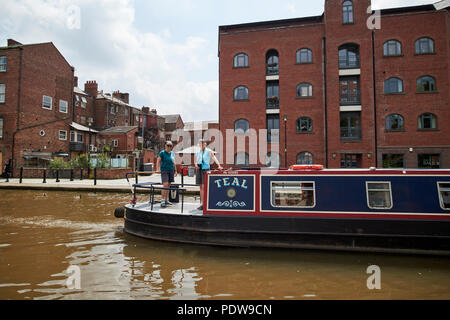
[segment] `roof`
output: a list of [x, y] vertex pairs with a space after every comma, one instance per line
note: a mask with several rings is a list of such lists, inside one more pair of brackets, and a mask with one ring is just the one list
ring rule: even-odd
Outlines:
[[123, 105], [131, 107], [130, 105], [119, 99], [112, 96], [113, 95], [108, 95], [100, 92], [97, 96], [97, 99], [104, 99], [109, 100], [117, 104]]
[[94, 133], [98, 133], [99, 131], [93, 129], [82, 125], [74, 122], [72, 122], [71, 127], [78, 131], [89, 132]]
[[165, 118], [166, 123], [176, 123], [181, 116], [180, 114], [175, 114], [171, 115], [162, 115], [163, 118]]
[[185, 131], [204, 131], [209, 129], [209, 125], [212, 124], [218, 124], [218, 122], [216, 121], [200, 121], [198, 122], [186, 122], [184, 128]]
[[117, 127], [112, 127], [104, 130], [100, 132], [101, 135], [116, 134], [122, 134], [127, 133], [133, 130], [139, 128], [136, 126], [119, 126]]
[[443, 1], [436, 2], [434, 5], [434, 6], [436, 9], [437, 10], [445, 9], [450, 7], [450, 0], [441, 0]]
[[314, 23], [318, 23], [322, 22], [323, 18], [323, 14], [319, 16], [304, 17], [300, 18], [286, 19], [278, 20], [264, 21], [248, 23], [229, 25], [225, 25], [219, 26], [219, 31], [227, 31], [232, 29], [243, 28], [263, 26], [274, 25], [286, 24], [301, 23], [310, 22]]
[[88, 94], [78, 87], [74, 87], [74, 93], [79, 94], [85, 95], [88, 96]]

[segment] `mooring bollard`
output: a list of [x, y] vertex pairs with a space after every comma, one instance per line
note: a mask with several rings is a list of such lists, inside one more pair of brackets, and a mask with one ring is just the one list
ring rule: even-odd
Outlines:
[[80, 172], [80, 180], [83, 180], [83, 170], [81, 167]]
[[43, 172], [43, 183], [46, 183], [46, 169], [44, 169]]
[[97, 168], [94, 168], [94, 186], [98, 185], [97, 184]]
[[184, 185], [184, 167], [181, 167], [181, 186], [183, 189]]
[[20, 171], [19, 183], [22, 184], [23, 178], [23, 166], [22, 168], [21, 166]]
[[56, 170], [56, 183], [59, 183], [60, 182], [59, 177], [59, 170]]
[[135, 181], [137, 185], [138, 183], [138, 172], [135, 172]]
[[70, 169], [70, 181], [74, 181], [73, 175], [74, 177], [74, 173], [73, 169]]

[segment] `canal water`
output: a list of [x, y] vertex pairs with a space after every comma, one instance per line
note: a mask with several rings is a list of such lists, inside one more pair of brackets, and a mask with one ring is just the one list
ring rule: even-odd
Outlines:
[[[122, 229], [123, 221], [114, 218], [113, 211], [116, 207], [128, 203], [131, 196], [124, 194], [52, 192], [42, 191], [2, 191], [0, 193], [0, 299], [223, 299], [277, 300], [304, 299], [450, 299], [450, 258], [376, 254], [291, 250], [221, 248], [167, 243], [142, 239], [125, 234]], [[367, 273], [368, 266], [379, 266], [381, 289], [369, 289], [367, 283], [372, 274]]]

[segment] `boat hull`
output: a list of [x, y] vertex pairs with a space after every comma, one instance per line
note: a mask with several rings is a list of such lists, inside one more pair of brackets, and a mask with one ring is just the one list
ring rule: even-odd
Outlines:
[[385, 252], [415, 254], [450, 255], [450, 221], [399, 220], [373, 219], [364, 219], [295, 217], [289, 216], [207, 215], [172, 214], [145, 211], [128, 206], [126, 210], [124, 231], [130, 234], [144, 238], [156, 240], [207, 245], [235, 247], [251, 247], [337, 250], [375, 252]]

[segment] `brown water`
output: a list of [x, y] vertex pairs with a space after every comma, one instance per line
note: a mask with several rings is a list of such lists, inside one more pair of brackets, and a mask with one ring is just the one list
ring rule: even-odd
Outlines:
[[[114, 218], [113, 211], [115, 207], [128, 203], [130, 196], [122, 194], [21, 191], [2, 191], [0, 193], [0, 299], [262, 299], [450, 299], [450, 258], [313, 251], [220, 248], [166, 243], [137, 238], [123, 233], [121, 220]], [[378, 265], [381, 269], [381, 290], [369, 290], [366, 283], [369, 276], [366, 271], [370, 265]], [[67, 268], [72, 265], [78, 266], [80, 270], [81, 290], [69, 289], [67, 285]]]

